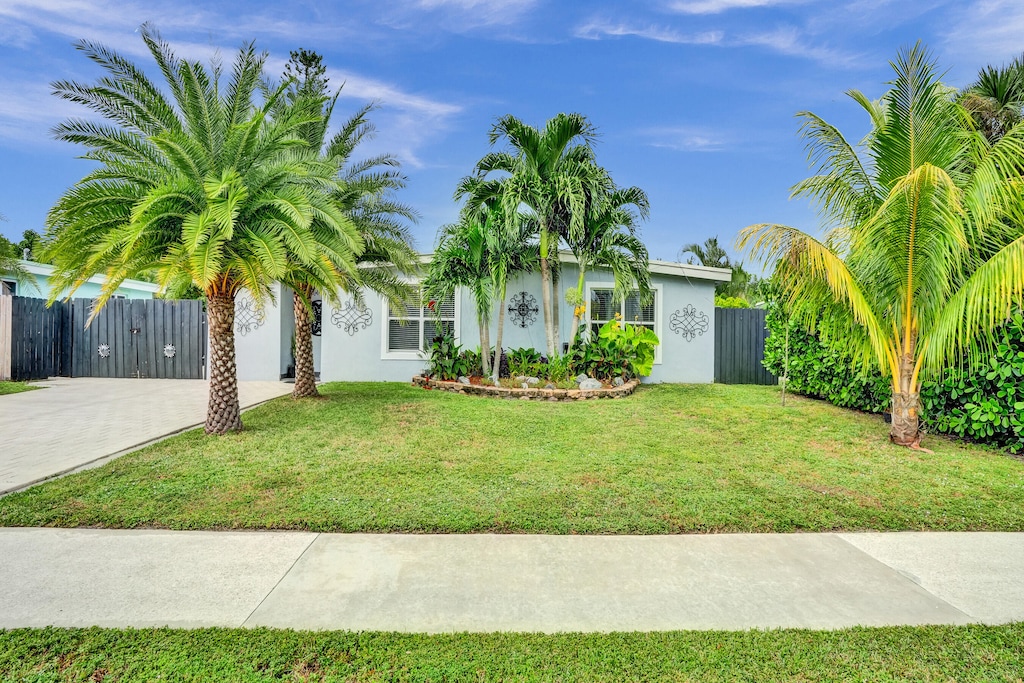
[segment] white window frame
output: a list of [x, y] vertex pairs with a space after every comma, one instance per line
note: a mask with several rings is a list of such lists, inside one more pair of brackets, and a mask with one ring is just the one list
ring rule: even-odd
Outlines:
[[[428, 358], [428, 353], [421, 351], [393, 351], [389, 349], [390, 315], [390, 305], [386, 297], [382, 297], [381, 318], [383, 322], [381, 336], [381, 360], [405, 360], [422, 361]], [[453, 326], [456, 343], [460, 343], [461, 298], [460, 289], [456, 288], [454, 296], [454, 317]], [[420, 346], [423, 347], [423, 322], [429, 318], [423, 314], [423, 307], [421, 304], [419, 318], [410, 318], [410, 324], [419, 324]], [[418, 288], [422, 294], [421, 283], [416, 281], [405, 281], [409, 285]]]
[[[655, 348], [655, 355], [654, 364], [658, 365], [662, 364], [662, 351], [664, 344], [664, 338], [662, 333], [663, 309], [663, 285], [658, 283], [652, 283], [651, 288], [655, 293], [654, 310], [655, 319], [654, 324], [654, 330], [660, 342]], [[590, 332], [593, 323], [591, 319], [592, 311], [591, 302], [593, 289], [608, 289], [615, 290], [614, 282], [587, 282], [586, 287], [586, 331]], [[625, 319], [625, 300], [619, 302], [620, 306], [619, 312], [623, 317], [622, 322], [626, 324], [633, 322]]]

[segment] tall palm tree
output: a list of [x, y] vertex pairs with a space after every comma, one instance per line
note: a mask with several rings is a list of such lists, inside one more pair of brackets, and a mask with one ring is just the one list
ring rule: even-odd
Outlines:
[[648, 252], [637, 232], [637, 221], [649, 216], [649, 199], [639, 187], [619, 188], [595, 196], [590, 203], [583, 233], [578, 235], [569, 234], [564, 237], [578, 262], [579, 272], [577, 285], [567, 293], [567, 300], [574, 305], [570, 344], [574, 344], [579, 328], [582, 310], [586, 303], [584, 296], [585, 277], [588, 270], [598, 267], [607, 268], [613, 274], [615, 300], [625, 299], [634, 289], [638, 289], [641, 301], [647, 302], [651, 296]]
[[919, 388], [923, 377], [985, 347], [992, 332], [1024, 298], [1024, 236], [1018, 227], [1024, 214], [1024, 192], [1019, 178], [1024, 167], [1024, 126], [1016, 125], [993, 144], [980, 133], [970, 115], [937, 78], [935, 64], [920, 43], [897, 56], [890, 90], [877, 103], [854, 91], [850, 94], [869, 114], [873, 128], [859, 149], [846, 141], [839, 131], [810, 112], [800, 114], [811, 160], [818, 164], [818, 173], [794, 186], [792, 194], [819, 202], [829, 227], [821, 241], [787, 225], [754, 225], [743, 230], [737, 243], [774, 268], [792, 315], [807, 324], [821, 313], [821, 334], [865, 363], [873, 362], [892, 380], [892, 442], [919, 448]]
[[488, 252], [488, 224], [486, 218], [476, 212], [463, 209], [457, 223], [442, 226], [427, 278], [424, 283], [424, 294], [426, 298], [438, 300], [454, 296], [459, 286], [468, 288], [475, 304], [482, 356], [482, 369], [485, 376], [490, 375], [490, 342], [489, 337], [490, 319], [494, 296], [494, 291], [490, 268], [491, 258]]
[[731, 261], [725, 249], [721, 247], [716, 236], [706, 239], [703, 244], [693, 243], [685, 245], [680, 249], [680, 257], [690, 253], [687, 263], [696, 263], [704, 266], [718, 268], [732, 268]]
[[[393, 200], [393, 193], [404, 186], [405, 179], [400, 173], [400, 164], [393, 156], [384, 155], [353, 162], [352, 156], [358, 145], [373, 136], [375, 129], [367, 116], [376, 108], [371, 104], [363, 106], [341, 126], [340, 130], [328, 139], [328, 128], [341, 88], [332, 96], [328, 94], [328, 83], [321, 55], [301, 49], [292, 53], [285, 72], [286, 80], [291, 78], [285, 104], [306, 113], [311, 121], [300, 128], [299, 133], [308, 146], [298, 150], [336, 168], [339, 184], [332, 189], [330, 197], [346, 218], [344, 228], [362, 242], [363, 250], [356, 258], [357, 269], [339, 272], [341, 290], [359, 294], [363, 287], [380, 293], [398, 307], [411, 296], [410, 288], [399, 276], [416, 272], [418, 261], [406, 221], [416, 221], [417, 215], [411, 208]], [[338, 303], [338, 286], [319, 291], [299, 262], [282, 281], [292, 289], [295, 320], [295, 383], [292, 396], [296, 398], [317, 396], [312, 340], [312, 301], [316, 291], [328, 302]]]
[[976, 82], [964, 90], [960, 99], [961, 103], [975, 117], [980, 129], [990, 141], [995, 141], [1008, 130], [1021, 121], [1024, 116], [1024, 55], [1012, 61], [1009, 65], [999, 67], [987, 66], [980, 71]]
[[[503, 140], [507, 143], [508, 150], [486, 154], [476, 165], [476, 175], [480, 178], [493, 178], [492, 174], [506, 174], [494, 184], [482, 183], [475, 188], [482, 193], [494, 189], [499, 191], [505, 214], [512, 215], [524, 207], [535, 215], [538, 233], [544, 326], [548, 353], [554, 354], [556, 339], [553, 310], [552, 275], [552, 257], [556, 260], [559, 243], [558, 222], [565, 221], [567, 233], [577, 235], [583, 232], [587, 201], [607, 179], [607, 175], [594, 162], [592, 144], [595, 138], [595, 129], [585, 116], [561, 113], [550, 119], [541, 130], [528, 125], [512, 115], [503, 116], [490, 131], [489, 139], [492, 146]], [[488, 197], [478, 194], [469, 198], [469, 202], [478, 204]]]
[[270, 285], [299, 263], [319, 289], [337, 286], [340, 265], [349, 270], [364, 247], [358, 237], [331, 247], [334, 236], [344, 235], [345, 215], [328, 196], [338, 185], [335, 166], [292, 151], [305, 145], [296, 131], [316, 118], [299, 115], [271, 116], [285, 87], [270, 92], [262, 103], [254, 101], [266, 57], [250, 45], [241, 49], [226, 79], [220, 68], [178, 58], [152, 28], [143, 25], [141, 35], [171, 94], [168, 98], [136, 65], [105, 47], [83, 40], [76, 47], [107, 73], [95, 86], [64, 80], [53, 85], [56, 95], [86, 106], [106, 120], [106, 124], [74, 119], [57, 126], [56, 138], [83, 145], [98, 167], [69, 189], [50, 211], [48, 221], [55, 272], [52, 292], [73, 292], [90, 276], [103, 272], [107, 278], [94, 308], [94, 316], [127, 277], [155, 268], [161, 286], [175, 289], [191, 283], [204, 293], [208, 309], [211, 377], [206, 433], [222, 433], [242, 429], [238, 400], [233, 327], [236, 294], [247, 289], [259, 303], [271, 295]]

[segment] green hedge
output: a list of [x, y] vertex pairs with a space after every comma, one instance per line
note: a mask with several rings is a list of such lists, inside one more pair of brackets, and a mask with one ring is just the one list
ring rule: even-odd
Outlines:
[[[941, 378], [924, 382], [921, 389], [922, 417], [927, 431], [953, 435], [1003, 448], [1013, 453], [1024, 452], [1024, 317], [1018, 312], [996, 334], [998, 342], [989, 356], [957, 373], [947, 372]], [[815, 336], [790, 323], [789, 338], [789, 390], [806, 395], [824, 399], [836, 405], [876, 413], [887, 411], [891, 398], [891, 389], [888, 381], [876, 370], [855, 367], [850, 358], [824, 344]], [[774, 374], [783, 376], [786, 350], [786, 317], [777, 303], [769, 301], [767, 319], [770, 335], [766, 342], [764, 364]]]

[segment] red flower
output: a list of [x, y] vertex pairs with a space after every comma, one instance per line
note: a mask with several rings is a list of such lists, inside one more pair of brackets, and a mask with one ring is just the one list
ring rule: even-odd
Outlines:
[[428, 303], [428, 309], [432, 311], [435, 310], [436, 302], [436, 300], [430, 300]]

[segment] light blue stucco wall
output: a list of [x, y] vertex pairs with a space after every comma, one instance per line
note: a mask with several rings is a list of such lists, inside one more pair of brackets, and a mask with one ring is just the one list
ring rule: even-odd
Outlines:
[[[48, 298], [50, 294], [50, 285], [49, 276], [36, 274], [33, 276], [36, 287], [29, 284], [18, 283], [17, 292], [19, 296], [38, 298]], [[131, 283], [126, 283], [117, 289], [115, 294], [130, 299], [154, 299], [154, 292], [141, 289], [134, 288]], [[85, 282], [73, 294], [73, 298], [97, 298], [101, 293], [101, 283]]]
[[[654, 273], [651, 278], [659, 297], [656, 303], [657, 326], [662, 345], [649, 382], [711, 383], [714, 376], [714, 281]], [[324, 304], [320, 360], [321, 379], [328, 381], [408, 381], [426, 367], [426, 358], [411, 360], [385, 358], [383, 332], [388, 316], [381, 298], [370, 291], [363, 296], [372, 321], [365, 325], [361, 323], [346, 329], [330, 304]], [[511, 316], [506, 315], [502, 344], [504, 348], [531, 347], [542, 351], [546, 345], [543, 322], [539, 274], [531, 274], [509, 283], [505, 306], [521, 291], [532, 297], [538, 309], [535, 320], [524, 327], [515, 324]], [[457, 308], [457, 338], [465, 348], [476, 349], [481, 345], [473, 300], [467, 291], [460, 290]], [[573, 308], [565, 302], [564, 291], [577, 283], [578, 271], [575, 265], [567, 263], [562, 265], [562, 275], [557, 294], [561, 342], [569, 342]], [[587, 283], [611, 282], [611, 276], [599, 270], [587, 275]], [[497, 322], [494, 314], [490, 330], [491, 345], [495, 344]], [[693, 306], [693, 316], [686, 317], [687, 306]], [[352, 301], [350, 296], [342, 295], [342, 302]]]

